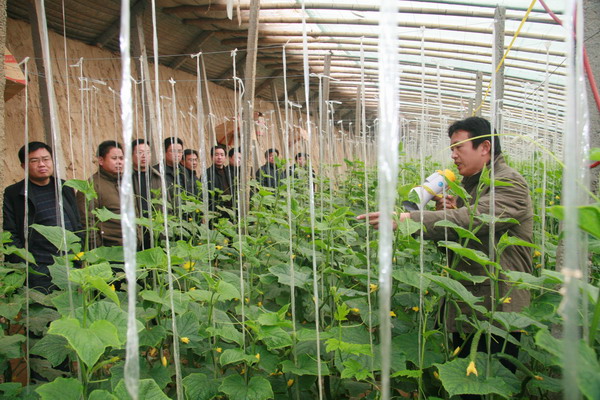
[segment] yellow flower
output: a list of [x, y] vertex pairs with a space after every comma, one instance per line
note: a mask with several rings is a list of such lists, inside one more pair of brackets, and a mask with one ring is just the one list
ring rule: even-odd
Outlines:
[[200, 213], [200, 209], [195, 209], [196, 214], [197, 213]]
[[192, 218], [188, 218], [188, 221], [191, 222], [194, 220]]
[[248, 305], [250, 303], [250, 299], [246, 297], [245, 300], [245, 301]]
[[372, 293], [378, 290], [378, 285], [376, 284], [371, 283], [369, 286], [370, 288], [370, 293]]
[[263, 304], [260, 300], [257, 304], [257, 306], [262, 307]]
[[116, 291], [115, 285], [113, 284], [110, 286], [112, 291]]
[[223, 247], [224, 246], [216, 245], [215, 248], [217, 250], [221, 250]]
[[540, 264], [536, 264], [535, 267], [537, 269], [541, 268], [543, 266]]
[[163, 355], [161, 358], [161, 362], [163, 366], [163, 367], [167, 367], [167, 358]]
[[155, 357], [157, 355], [158, 351], [156, 348], [152, 347], [148, 352], [148, 355], [151, 357]]
[[352, 308], [351, 311], [353, 311], [355, 313], [360, 313], [360, 310], [357, 308]]
[[360, 184], [359, 182], [358, 187], [361, 188], [362, 186], [361, 182]]
[[219, 353], [223, 352], [222, 351], [222, 349], [223, 348], [220, 347], [216, 348], [216, 352]]
[[291, 317], [292, 316], [291, 312], [287, 312], [287, 314], [286, 312], [287, 316]]
[[223, 242], [226, 246], [229, 242], [229, 241], [226, 237], [223, 241]]
[[436, 371], [433, 372], [434, 377], [438, 380], [440, 380], [439, 373]]
[[78, 253], [74, 256], [74, 260], [81, 260], [85, 253], [84, 252], [80, 252]]
[[453, 352], [452, 356], [455, 357], [460, 353], [461, 347], [459, 346], [458, 348], [457, 346]]
[[556, 195], [555, 198], [556, 200], [560, 200], [560, 196]]
[[395, 317], [397, 316], [395, 312], [394, 311], [390, 311], [389, 315], [391, 316], [389, 317]]
[[292, 254], [291, 257], [292, 260], [296, 258], [296, 255], [294, 254]]
[[234, 301], [239, 301], [239, 299], [237, 298], [233, 298]]
[[195, 287], [191, 287], [189, 290], [189, 291], [193, 291], [197, 289]]
[[242, 375], [244, 375], [246, 371], [245, 368], [243, 368], [240, 373]]
[[505, 304], [510, 304], [512, 299], [511, 297], [506, 297], [502, 299], [502, 303]]
[[268, 257], [272, 256], [270, 254], [266, 254], [267, 258]]
[[550, 201], [549, 204], [550, 205], [554, 205], [554, 201]]
[[414, 306], [413, 308], [412, 306], [412, 310], [416, 312], [420, 311], [419, 310], [419, 307], [418, 306]]
[[189, 271], [193, 270], [193, 266], [196, 264], [193, 262], [187, 261], [189, 262], [187, 262], [183, 264], [183, 268], [187, 271]]
[[476, 376], [478, 376], [478, 373], [474, 361], [471, 361], [468, 366], [466, 370], [466, 376], [468, 376], [472, 373]]
[[260, 353], [257, 353], [255, 356], [255, 357], [259, 362], [260, 360]]
[[543, 377], [536, 375], [535, 374], [534, 379], [535, 379], [539, 381], [543, 381], [544, 379]]
[[188, 344], [190, 341], [191, 340], [187, 337], [181, 337], [180, 339], [182, 343]]
[[534, 257], [538, 257], [541, 256], [541, 252], [537, 250], [535, 251], [534, 251], [533, 255]]
[[287, 382], [287, 387], [291, 387], [294, 383], [294, 379], [289, 379]]

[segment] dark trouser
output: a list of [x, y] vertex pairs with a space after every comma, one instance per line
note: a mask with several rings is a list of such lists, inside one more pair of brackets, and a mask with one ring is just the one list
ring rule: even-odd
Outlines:
[[[502, 353], [518, 358], [519, 347], [517, 345], [507, 341], [503, 338], [496, 335], [492, 335], [490, 346], [490, 354]], [[458, 357], [465, 358], [469, 356], [472, 339], [472, 335], [465, 341], [461, 338], [459, 333], [454, 332], [452, 338], [452, 343], [455, 348], [460, 346], [463, 349]], [[477, 351], [487, 353], [487, 339], [485, 335], [482, 335], [478, 344]], [[500, 363], [514, 374], [516, 371], [516, 366], [509, 361], [501, 358]], [[461, 395], [461, 398], [465, 400], [477, 400], [484, 399], [486, 396], [474, 395]], [[521, 333], [517, 332], [510, 332], [514, 339], [520, 342]]]

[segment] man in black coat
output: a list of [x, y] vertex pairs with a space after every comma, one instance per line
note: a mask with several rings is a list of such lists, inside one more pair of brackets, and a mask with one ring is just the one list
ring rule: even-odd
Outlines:
[[272, 148], [265, 152], [266, 163], [258, 170], [256, 174], [256, 178], [262, 186], [273, 188], [277, 188], [281, 184], [281, 180], [285, 178], [285, 172], [277, 166], [275, 158], [279, 156], [279, 150]]
[[[57, 248], [30, 226], [34, 224], [50, 226], [62, 226], [59, 208], [58, 189], [62, 191], [64, 226], [68, 231], [77, 232], [81, 231], [81, 226], [75, 198], [75, 194], [72, 188], [63, 186], [64, 182], [56, 180], [53, 175], [54, 171], [51, 147], [41, 142], [30, 142], [27, 146], [23, 146], [18, 153], [22, 168], [28, 163], [27, 198], [27, 221], [25, 217], [26, 213], [25, 200], [25, 179], [6, 188], [4, 194], [3, 217], [3, 229], [11, 233], [13, 245], [20, 248], [27, 247], [35, 259], [35, 265], [30, 265], [33, 270], [43, 275], [29, 274], [29, 287], [47, 294], [55, 289], [50, 276], [48, 266], [54, 263], [53, 256], [58, 254]], [[7, 261], [16, 263], [24, 261], [15, 255], [7, 256]]]
[[[206, 170], [207, 189], [211, 192], [209, 202], [209, 210], [220, 212], [222, 217], [228, 217], [228, 213], [217, 210], [217, 207], [223, 207], [231, 209], [233, 204], [231, 199], [233, 184], [232, 178], [230, 173], [230, 169], [225, 167], [226, 155], [226, 148], [222, 145], [215, 145], [211, 150], [211, 156], [213, 160], [213, 164]], [[224, 198], [224, 196], [229, 196], [228, 198]]]

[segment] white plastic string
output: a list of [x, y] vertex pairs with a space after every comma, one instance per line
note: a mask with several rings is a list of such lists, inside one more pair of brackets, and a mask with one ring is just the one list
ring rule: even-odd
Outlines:
[[[55, 189], [57, 194], [58, 204], [58, 210], [57, 214], [58, 220], [58, 224], [65, 232], [65, 226], [61, 176], [61, 170], [60, 157], [57, 155], [62, 155], [62, 148], [60, 140], [61, 136], [59, 127], [52, 66], [50, 54], [46, 16], [43, 0], [36, 0], [36, 8], [37, 12], [44, 66], [46, 74], [47, 89], [48, 95], [52, 137], [54, 148], [54, 155]], [[69, 298], [70, 314], [72, 316], [74, 312], [73, 296], [72, 287], [70, 279], [70, 267], [69, 262], [66, 256], [67, 250], [67, 246], [66, 233], [62, 234], [62, 247], [65, 251], [60, 253], [65, 256], [65, 269], [66, 273]]]
[[566, 33], [567, 55], [567, 100], [565, 124], [564, 154], [565, 166], [563, 177], [563, 203], [565, 211], [564, 230], [565, 251], [563, 261], [564, 287], [560, 290], [564, 297], [558, 311], [564, 318], [563, 335], [563, 382], [564, 386], [563, 395], [565, 399], [576, 399], [580, 397], [578, 382], [580, 375], [579, 351], [572, 351], [579, 348], [580, 338], [579, 321], [587, 321], [587, 316], [581, 306], [580, 289], [584, 276], [582, 258], [587, 256], [587, 238], [578, 227], [578, 206], [587, 204], [588, 200], [582, 193], [581, 186], [587, 187], [586, 177], [589, 148], [589, 117], [583, 66], [583, 45], [584, 41], [583, 26], [583, 2], [579, 0], [567, 0], [564, 25]]
[[[26, 254], [29, 252], [29, 184], [29, 99], [29, 85], [25, 85], [25, 96], [24, 100], [25, 104], [24, 127], [24, 143], [26, 147], [24, 167], [25, 171], [24, 192], [25, 197], [24, 202], [24, 242]], [[26, 389], [27, 394], [30, 390], [30, 339], [29, 335], [30, 319], [29, 311], [30, 295], [29, 272], [30, 265], [27, 257], [25, 263], [26, 291], [25, 314], [26, 346], [25, 344], [26, 353], [25, 357], [26, 365], [26, 378], [27, 380]], [[24, 73], [25, 81], [29, 83], [29, 77], [28, 66], [29, 56], [22, 61], [24, 65]]]
[[127, 285], [128, 306], [126, 356], [124, 375], [125, 384], [128, 392], [134, 400], [138, 400], [139, 382], [139, 340], [137, 330], [136, 307], [136, 246], [137, 242], [132, 180], [132, 153], [131, 144], [133, 128], [133, 113], [131, 75], [130, 40], [130, 9], [129, 0], [121, 0], [120, 37], [120, 48], [122, 60], [121, 67], [121, 89], [120, 94], [124, 149], [124, 173], [121, 180], [120, 194], [121, 225], [123, 237], [123, 247]]
[[378, 189], [380, 217], [379, 221], [379, 246], [378, 250], [379, 264], [379, 276], [381, 367], [381, 396], [383, 400], [388, 400], [390, 396], [391, 323], [390, 318], [390, 303], [392, 279], [392, 247], [393, 243], [392, 216], [394, 209], [398, 168], [398, 140], [399, 136], [398, 123], [399, 119], [398, 78], [398, 3], [394, 0], [383, 0], [381, 4], [379, 28], [380, 32], [380, 39], [378, 51], [379, 65], [379, 86], [380, 100], [379, 105], [378, 158]]
[[[540, 209], [541, 229], [541, 241], [540, 245], [541, 249], [541, 258], [540, 267], [542, 271], [545, 269], [545, 259], [546, 253], [545, 249], [546, 239], [546, 199], [548, 158], [545, 151], [543, 151], [542, 156], [543, 163], [542, 180], [542, 193], [539, 207]], [[549, 83], [550, 77], [550, 53], [550, 42], [545, 42], [546, 52], [546, 77], [544, 82], [543, 105], [543, 126], [544, 128], [543, 133], [544, 137], [542, 141], [544, 148], [547, 148], [547, 140], [550, 134], [548, 122], [549, 109], [548, 108]]]
[[74, 158], [75, 160], [73, 145], [72, 128], [72, 124], [70, 116], [71, 114], [71, 103], [70, 98], [71, 94], [70, 89], [70, 80], [68, 58], [68, 51], [67, 44], [65, 4], [64, 0], [61, 1], [62, 10], [63, 36], [64, 62], [65, 60], [65, 76], [67, 99], [67, 115], [69, 116], [68, 121], [69, 142], [70, 154], [70, 158], [72, 170], [72, 177], [75, 178], [75, 165]]
[[159, 164], [161, 179], [162, 209], [164, 217], [164, 230], [166, 239], [165, 249], [167, 262], [168, 287], [170, 310], [171, 308], [171, 327], [173, 335], [173, 360], [175, 368], [176, 380], [176, 391], [178, 400], [183, 400], [181, 372], [179, 349], [179, 340], [173, 293], [173, 275], [171, 259], [168, 220], [166, 217], [168, 214], [166, 196], [167, 191], [165, 179], [163, 132], [162, 111], [160, 106], [159, 71], [158, 48], [158, 41], [156, 15], [156, 0], [152, 0], [153, 49], [154, 63], [155, 87], [156, 111], [156, 115], [158, 122], [158, 138], [160, 147], [159, 154]]
[[[361, 38], [360, 53], [360, 63], [361, 67], [360, 74], [361, 106], [360, 113], [362, 133], [361, 134], [363, 155], [362, 153], [363, 162], [364, 182], [363, 180], [364, 191], [365, 212], [367, 216], [365, 219], [366, 232], [365, 243], [366, 241], [365, 251], [367, 271], [367, 292], [368, 314], [368, 331], [373, 332], [372, 319], [371, 274], [371, 267], [370, 224], [368, 216], [370, 212], [369, 199], [369, 180], [368, 173], [369, 167], [367, 161], [366, 111], [365, 80], [364, 53], [363, 38]], [[373, 339], [373, 335], [369, 335], [369, 342], [372, 354], [374, 354]], [[370, 367], [373, 374], [374, 372], [374, 357], [370, 358]]]
[[[311, 234], [312, 263], [313, 271], [313, 292], [315, 311], [316, 356], [317, 360], [317, 379], [319, 396], [319, 400], [323, 400], [322, 368], [321, 359], [320, 336], [320, 321], [318, 283], [319, 276], [317, 267], [315, 237], [315, 215], [314, 192], [314, 180], [311, 172], [308, 173], [309, 183], [309, 206], [310, 212]], [[304, 88], [306, 111], [306, 125], [308, 140], [308, 148], [312, 148], [312, 134], [309, 101], [309, 93], [310, 87], [308, 57], [308, 47], [305, 4], [305, 0], [302, 0], [302, 29], [303, 51]], [[308, 163], [308, 169], [312, 172], [312, 160], [309, 156]]]

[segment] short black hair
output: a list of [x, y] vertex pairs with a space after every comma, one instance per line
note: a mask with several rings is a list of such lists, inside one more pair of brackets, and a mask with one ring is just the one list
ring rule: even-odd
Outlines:
[[218, 149], [222, 149], [225, 154], [226, 152], [226, 147], [224, 145], [220, 144], [219, 144], [212, 147], [210, 153], [211, 157], [213, 156], [215, 151]]
[[491, 129], [491, 125], [489, 121], [480, 117], [470, 117], [463, 120], [454, 122], [448, 129], [448, 136], [451, 137], [456, 132], [462, 130], [468, 132], [469, 136], [472, 140], [473, 148], [477, 148], [482, 143], [487, 140], [491, 143], [493, 138], [494, 154], [495, 155], [501, 154], [501, 147], [499, 138], [495, 129], [492, 137]]
[[307, 158], [310, 156], [306, 153], [304, 153], [300, 152], [295, 155], [295, 160], [299, 160], [297, 159], [301, 157], [305, 158]]
[[241, 153], [241, 147], [235, 148], [236, 147], [232, 148], [228, 151], [228, 157], [231, 158], [237, 152]]
[[196, 150], [192, 149], [185, 149], [183, 153], [183, 159], [185, 160], [186, 157], [193, 154], [197, 156], [198, 158], [198, 152]]
[[173, 137], [169, 137], [164, 140], [164, 148], [165, 152], [168, 151], [169, 147], [173, 144], [179, 144], [183, 146], [183, 140], [179, 138]]
[[52, 156], [52, 148], [48, 145], [45, 143], [37, 141], [32, 141], [28, 143], [28, 144], [21, 147], [18, 153], [19, 161], [20, 159], [21, 164], [25, 164], [25, 157], [26, 147], [27, 149], [27, 154], [36, 151], [40, 149], [46, 149]]
[[138, 139], [133, 140], [131, 144], [131, 149], [132, 153], [134, 152], [136, 147], [141, 144], [148, 144], [146, 140], [142, 138], [138, 138]]
[[108, 141], [104, 141], [98, 146], [97, 155], [99, 157], [104, 157], [109, 153], [112, 148], [118, 148], [122, 150], [122, 148], [121, 144], [114, 140], [106, 140]]
[[265, 154], [265, 158], [268, 158], [271, 153], [276, 153], [277, 156], [279, 156], [279, 152], [278, 150], [274, 148], [269, 148], [271, 149], [266, 150], [264, 154]]

